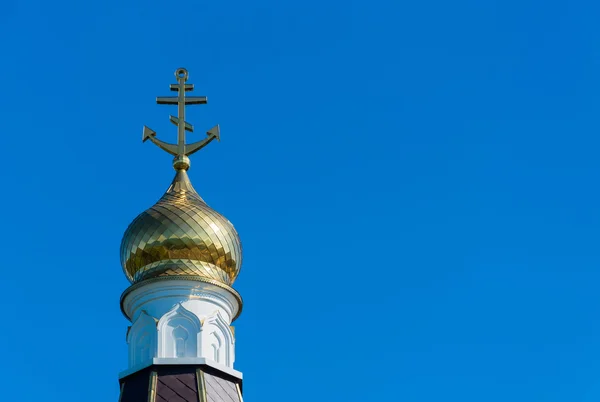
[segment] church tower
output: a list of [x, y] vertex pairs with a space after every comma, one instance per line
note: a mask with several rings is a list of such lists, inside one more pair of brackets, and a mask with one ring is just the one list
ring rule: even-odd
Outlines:
[[121, 243], [121, 261], [124, 272], [131, 284], [121, 296], [121, 310], [131, 323], [126, 336], [128, 347], [128, 369], [120, 374], [120, 402], [242, 402], [242, 374], [234, 369], [235, 353], [235, 337], [231, 323], [241, 314], [242, 298], [231, 286], [240, 272], [242, 260], [242, 249], [239, 237], [231, 222], [208, 205], [194, 189], [187, 172], [190, 167], [189, 156], [219, 137], [219, 126], [209, 130], [205, 139], [187, 145], [185, 139], [186, 131], [193, 132], [193, 126], [185, 120], [186, 105], [207, 103], [207, 97], [185, 95], [195, 87], [187, 83], [188, 71], [180, 67], [175, 73], [177, 83], [170, 85], [170, 90], [178, 92], [177, 96], [156, 98], [158, 104], [177, 105], [178, 117], [170, 116], [170, 121], [177, 126], [178, 136], [177, 145], [160, 141], [153, 130], [144, 126], [143, 141], [149, 140], [173, 156], [174, 179], [158, 202], [135, 218], [126, 230]]

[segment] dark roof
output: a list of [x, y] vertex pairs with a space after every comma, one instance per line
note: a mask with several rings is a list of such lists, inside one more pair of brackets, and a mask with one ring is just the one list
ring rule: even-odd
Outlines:
[[241, 396], [241, 380], [208, 366], [202, 365], [154, 365], [132, 374], [120, 380], [121, 388], [120, 402], [243, 402]]
[[219, 377], [218, 376], [205, 373], [204, 377], [207, 397], [207, 402], [242, 402], [236, 384]]

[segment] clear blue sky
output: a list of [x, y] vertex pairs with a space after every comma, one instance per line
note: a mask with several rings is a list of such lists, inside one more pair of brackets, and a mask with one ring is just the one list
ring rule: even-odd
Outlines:
[[5, 401], [117, 401], [119, 371], [126, 368], [125, 320], [119, 310], [119, 296], [127, 285], [119, 263], [120, 237], [131, 220], [160, 197], [172, 179], [171, 158], [141, 138], [142, 125], [149, 125], [171, 142], [176, 135], [166, 116], [174, 110], [154, 103], [156, 95], [168, 95], [175, 68], [186, 66], [199, 95], [209, 95], [210, 104], [192, 109], [188, 118], [199, 129], [221, 124], [222, 140], [193, 156], [190, 177], [201, 195], [235, 224], [244, 243], [245, 262], [236, 285], [247, 303], [237, 325], [237, 368], [244, 372], [246, 401], [446, 401], [479, 402], [509, 401], [591, 402], [600, 399], [600, 191], [600, 49], [599, 6], [593, 1], [297, 1], [23, 1], [3, 1], [0, 12], [0, 111], [2, 201], [0, 306], [1, 386]]

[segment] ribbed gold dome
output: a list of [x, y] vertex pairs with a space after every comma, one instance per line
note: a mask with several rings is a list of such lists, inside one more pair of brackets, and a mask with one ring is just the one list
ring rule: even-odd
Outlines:
[[121, 243], [121, 262], [126, 275], [131, 282], [135, 283], [151, 278], [169, 276], [196, 276], [203, 279], [214, 280], [230, 286], [237, 277], [241, 266], [242, 254], [240, 239], [232, 224], [224, 217], [209, 207], [193, 188], [185, 170], [177, 170], [176, 176], [168, 190], [156, 204], [138, 216], [127, 228]]

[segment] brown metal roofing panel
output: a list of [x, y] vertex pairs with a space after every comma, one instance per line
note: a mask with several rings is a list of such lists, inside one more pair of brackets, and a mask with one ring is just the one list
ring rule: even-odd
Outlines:
[[157, 393], [157, 402], [198, 402], [197, 385], [195, 373], [178, 373], [174, 374], [163, 374], [158, 376]]
[[[242, 402], [239, 389], [241, 380], [208, 366], [184, 365], [154, 365], [121, 379], [122, 390], [119, 402], [146, 402], [150, 400], [155, 402]], [[198, 395], [198, 382], [206, 392], [206, 400], [204, 394]], [[196, 377], [198, 372], [200, 376]]]
[[205, 373], [205, 378], [207, 398], [208, 402], [241, 402], [237, 389], [237, 387], [235, 383], [213, 375]]
[[122, 402], [128, 402], [147, 401], [148, 397], [149, 379], [148, 372], [141, 372], [134, 375], [127, 379], [123, 386], [121, 395], [120, 400]]

